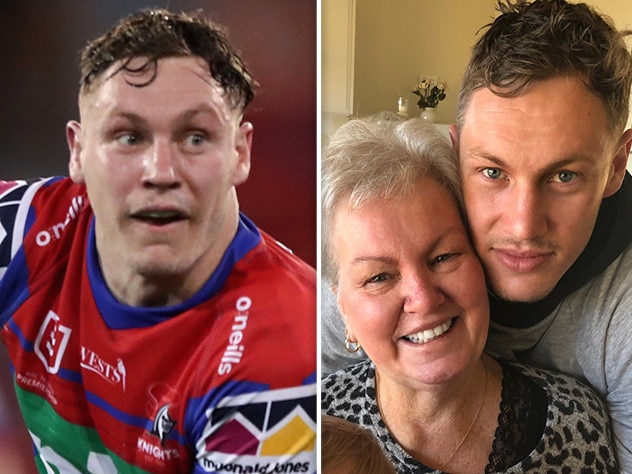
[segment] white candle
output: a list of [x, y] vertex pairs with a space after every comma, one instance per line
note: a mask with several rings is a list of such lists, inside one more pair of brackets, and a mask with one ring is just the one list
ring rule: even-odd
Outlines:
[[398, 99], [398, 113], [401, 115], [405, 115], [407, 114], [408, 106], [408, 99], [405, 98], [400, 96]]

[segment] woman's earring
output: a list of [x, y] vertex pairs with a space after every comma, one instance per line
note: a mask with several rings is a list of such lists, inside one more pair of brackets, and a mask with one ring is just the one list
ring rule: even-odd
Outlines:
[[350, 341], [349, 337], [347, 332], [345, 336], [344, 346], [346, 351], [350, 353], [356, 353], [361, 347], [360, 343], [356, 341], [356, 342]]

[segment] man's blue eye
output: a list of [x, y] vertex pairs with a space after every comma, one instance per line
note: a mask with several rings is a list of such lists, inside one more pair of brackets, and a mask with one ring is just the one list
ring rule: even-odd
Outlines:
[[187, 138], [189, 145], [195, 146], [199, 146], [203, 144], [206, 138], [204, 135], [200, 134], [192, 134]]
[[119, 136], [117, 139], [118, 142], [124, 145], [132, 145], [137, 144], [138, 140], [137, 136], [131, 133], [127, 133]]
[[576, 174], [572, 172], [568, 171], [563, 171], [558, 173], [557, 174], [557, 179], [561, 182], [563, 183], [567, 183], [571, 181], [575, 178]]
[[485, 175], [485, 176], [491, 179], [496, 179], [500, 177], [501, 173], [500, 169], [496, 168], [487, 168], [482, 171]]

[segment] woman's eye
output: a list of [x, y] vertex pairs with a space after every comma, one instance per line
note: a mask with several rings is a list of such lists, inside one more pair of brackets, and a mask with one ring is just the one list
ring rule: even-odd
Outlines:
[[553, 181], [563, 183], [568, 183], [572, 181], [577, 175], [577, 173], [576, 173], [564, 170], [566, 171], [561, 171], [555, 174], [553, 178]]
[[439, 255], [433, 259], [430, 263], [430, 267], [436, 271], [443, 272], [451, 271], [452, 269], [457, 268], [458, 264], [461, 261], [458, 257], [463, 254], [458, 252], [451, 253], [447, 253]]
[[456, 256], [456, 254], [454, 253], [447, 253], [449, 254], [444, 254], [440, 255], [433, 259], [433, 264], [438, 264], [446, 262], [450, 260]]
[[493, 179], [497, 179], [501, 177], [502, 176], [502, 172], [500, 169], [496, 168], [486, 168], [481, 172], [488, 178]]
[[365, 284], [378, 283], [384, 282], [388, 279], [388, 275], [385, 273], [382, 273], [375, 275], [370, 278], [366, 280]]

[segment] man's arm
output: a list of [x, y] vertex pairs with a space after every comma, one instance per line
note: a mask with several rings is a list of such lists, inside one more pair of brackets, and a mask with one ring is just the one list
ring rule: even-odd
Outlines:
[[[558, 316], [551, 326], [551, 332], [562, 334], [577, 331], [574, 346], [574, 353], [581, 369], [577, 375], [561, 366], [562, 371], [570, 373], [588, 381], [603, 397], [612, 422], [614, 442], [621, 472], [632, 473], [632, 343], [632, 277], [632, 242], [606, 271], [596, 277], [586, 286], [578, 290], [562, 303], [560, 313], [566, 313], [567, 317], [562, 319]], [[548, 340], [544, 341], [554, 350], [554, 340]], [[565, 351], [558, 344], [556, 353]]]
[[621, 311], [616, 311], [611, 321], [606, 340], [606, 361], [605, 368], [607, 392], [606, 403], [613, 423], [613, 437], [619, 460], [621, 470], [625, 473], [632, 473], [632, 342], [632, 292], [628, 292], [623, 301]]

